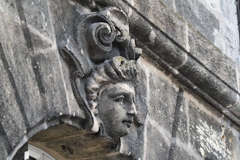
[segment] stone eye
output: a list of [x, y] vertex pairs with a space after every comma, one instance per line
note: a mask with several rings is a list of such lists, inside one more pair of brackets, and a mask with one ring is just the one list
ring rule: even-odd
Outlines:
[[114, 101], [120, 103], [124, 103], [125, 99], [125, 96], [123, 95], [121, 95], [116, 97], [113, 99]]

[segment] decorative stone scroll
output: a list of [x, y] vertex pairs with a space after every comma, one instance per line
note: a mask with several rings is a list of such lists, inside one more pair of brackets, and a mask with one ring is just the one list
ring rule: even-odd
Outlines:
[[140, 124], [137, 117], [137, 113], [135, 105], [135, 95], [134, 82], [137, 75], [136, 64], [137, 59], [140, 57], [142, 50], [136, 47], [134, 39], [130, 38], [128, 19], [126, 15], [122, 10], [115, 7], [111, 7], [99, 12], [82, 15], [76, 27], [74, 37], [66, 37], [66, 41], [61, 45], [61, 54], [69, 66], [72, 89], [80, 108], [85, 112], [86, 118], [85, 128], [98, 133], [102, 136], [106, 136], [112, 138], [113, 141], [119, 144], [120, 138], [128, 134], [129, 129], [133, 125], [139, 126]]

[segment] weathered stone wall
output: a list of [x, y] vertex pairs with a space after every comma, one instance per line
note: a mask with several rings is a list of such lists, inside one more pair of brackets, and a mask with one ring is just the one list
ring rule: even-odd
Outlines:
[[[238, 84], [240, 84], [240, 64], [239, 37], [239, 33], [237, 15], [236, 0], [231, 0], [227, 1], [223, 0], [214, 0], [210, 1], [206, 0], [163, 0], [165, 4], [175, 12], [179, 14], [193, 26], [205, 37], [217, 47], [221, 50], [222, 53], [226, 55], [238, 64], [236, 68], [236, 71], [238, 75]], [[239, 91], [240, 90], [240, 86], [238, 86]]]
[[73, 115], [77, 117], [84, 117], [84, 116], [74, 100], [68, 76], [63, 67], [56, 43], [56, 39], [53, 24], [52, 14], [49, 9], [50, 5], [47, 0], [35, 1], [18, 1], [13, 0], [7, 1], [0, 1], [0, 56], [0, 67], [1, 77], [0, 84], [1, 88], [0, 93], [0, 136], [0, 159], [5, 160], [8, 154], [13, 154], [34, 134], [38, 131], [43, 130], [46, 126], [45, 122], [53, 118], [63, 115]]
[[144, 153], [142, 159], [151, 160], [163, 159], [170, 160], [198, 160], [202, 159], [221, 160], [235, 160], [239, 159], [239, 153], [240, 149], [239, 140], [239, 128], [235, 126], [231, 121], [218, 111], [208, 104], [207, 104], [200, 98], [191, 94], [193, 93], [186, 90], [180, 90], [181, 86], [178, 85], [163, 73], [156, 68], [152, 66], [148, 62], [144, 62], [145, 67], [147, 68], [147, 75], [149, 83], [148, 94], [149, 98], [148, 105], [148, 114], [145, 122], [144, 137]]
[[185, 19], [210, 41], [214, 44], [225, 54], [233, 60], [239, 63], [239, 37], [237, 17], [236, 0], [231, 0], [227, 1], [223, 0], [214, 0], [210, 1], [206, 0], [165, 0], [166, 4], [176, 12], [178, 13]]
[[[239, 57], [238, 32], [234, 1], [227, 2], [223, 0], [219, 1], [181, 0], [155, 0], [141, 1], [137, 0], [107, 1], [102, 0], [100, 5], [116, 5], [123, 8], [129, 16], [131, 34], [137, 39], [139, 45], [144, 48], [144, 54], [139, 63], [144, 72], [140, 76], [137, 87], [137, 104], [141, 107], [137, 108], [144, 120], [144, 125], [139, 130], [137, 138], [134, 132], [130, 137], [129, 147], [139, 160], [240, 160], [240, 131], [239, 114], [234, 113], [240, 109], [237, 105], [231, 110], [225, 106], [219, 108], [205, 97], [212, 97], [216, 94], [221, 96], [225, 94], [225, 89], [234, 95], [230, 102], [239, 102], [238, 86], [239, 84], [236, 70]], [[5, 160], [15, 154], [18, 149], [32, 136], [41, 130], [46, 129], [53, 124], [46, 123], [62, 116], [84, 118], [84, 114], [77, 105], [70, 85], [68, 69], [58, 52], [58, 46], [64, 33], [75, 34], [70, 28], [74, 24], [75, 16], [84, 12], [89, 12], [88, 6], [83, 6], [76, 1], [48, 0], [0, 0], [0, 70], [1, 74], [0, 89], [0, 160]], [[195, 85], [191, 88], [178, 78], [182, 74]], [[179, 57], [188, 57], [182, 61], [176, 61], [175, 57], [170, 55], [176, 51]], [[197, 62], [192, 64], [201, 64], [201, 68], [188, 65], [193, 59]], [[214, 87], [212, 81], [216, 84], [220, 81], [225, 85]], [[174, 51], [170, 54], [160, 48], [167, 46], [167, 51]], [[202, 73], [193, 78], [189, 74]], [[164, 63], [169, 63], [171, 67], [167, 68]], [[204, 92], [198, 92], [197, 88], [201, 88]], [[202, 72], [202, 67], [208, 72]], [[205, 88], [199, 84], [206, 84]], [[210, 91], [222, 91], [222, 93]], [[209, 95], [204, 97], [202, 93]]]

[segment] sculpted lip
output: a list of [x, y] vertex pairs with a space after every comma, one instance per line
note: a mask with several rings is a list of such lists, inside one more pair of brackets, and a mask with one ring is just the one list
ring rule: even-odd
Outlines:
[[132, 125], [133, 121], [131, 120], [123, 120], [122, 123], [125, 124], [129, 129]]

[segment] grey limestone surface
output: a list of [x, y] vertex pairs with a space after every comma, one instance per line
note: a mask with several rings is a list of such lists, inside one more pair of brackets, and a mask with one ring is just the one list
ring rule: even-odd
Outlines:
[[224, 124], [224, 120], [222, 120], [220, 116], [220, 118], [216, 120], [202, 111], [197, 104], [190, 102], [189, 105], [189, 126], [190, 142], [203, 157], [216, 157], [215, 159], [223, 160], [232, 159], [232, 141], [233, 137], [231, 129], [227, 124]]
[[149, 79], [149, 88], [150, 92], [149, 99], [148, 114], [153, 120], [157, 122], [162, 126], [170, 133], [172, 132], [172, 128], [174, 115], [175, 109], [176, 104], [177, 92], [178, 89], [173, 87], [173, 86], [160, 77], [159, 73], [153, 70], [151, 74], [150, 72]]
[[[75, 1], [47, 0], [20, 0], [1, 0], [0, 5], [0, 70], [1, 74], [0, 85], [0, 160], [6, 160], [7, 156], [11, 155], [23, 139], [27, 137], [34, 128], [43, 122], [64, 115], [69, 115], [84, 118], [83, 112], [79, 109], [73, 94], [69, 78], [69, 70], [59, 54], [58, 49], [58, 44], [64, 33], [73, 34], [74, 19], [76, 15], [90, 11]], [[129, 150], [141, 160], [216, 160], [239, 160], [240, 146], [239, 127], [226, 117], [188, 89], [184, 88], [171, 77], [154, 66], [151, 60], [144, 57], [138, 62], [141, 69], [136, 85], [137, 102], [140, 119], [143, 124], [136, 132], [131, 134], [126, 141], [130, 144]], [[167, 0], [161, 1], [133, 1], [127, 1], [138, 9], [140, 13], [151, 20], [164, 32], [168, 33], [170, 37], [195, 56], [210, 70], [216, 74], [235, 89], [237, 85], [236, 74], [234, 67], [238, 57], [238, 35], [236, 27], [236, 14], [233, 0], [228, 3], [222, 0], [218, 2], [198, 1]], [[152, 26], [146, 24], [141, 16], [120, 0], [120, 6], [127, 10], [130, 18], [131, 33], [156, 53], [159, 49], [159, 58], [172, 59], [168, 62], [173, 66], [179, 66], [185, 59], [181, 51], [165, 37], [160, 37], [164, 34]], [[187, 76], [188, 72], [187, 67], [183, 65], [183, 71]], [[172, 54], [171, 51], [177, 51], [177, 55]], [[157, 44], [161, 44], [160, 48], [155, 48]], [[198, 81], [199, 77], [195, 77], [194, 81]], [[116, 1], [110, 3], [116, 5]], [[204, 80], [197, 83], [205, 83]], [[170, 48], [161, 49], [166, 46]], [[166, 57], [161, 56], [165, 53]]]
[[0, 140], [1, 138], [0, 145], [0, 153], [1, 157], [0, 155], [0, 160], [5, 160], [5, 157], [6, 159], [8, 152], [7, 154], [8, 151], [6, 149], [6, 145], [4, 144], [4, 140], [1, 136]]
[[[82, 111], [70, 104], [74, 104], [74, 99], [69, 97], [72, 93], [68, 95], [65, 84], [70, 82], [63, 79], [63, 70], [55, 39], [55, 34], [49, 11], [49, 1], [26, 1], [5, 0], [0, 2], [0, 15], [1, 23], [0, 31], [1, 35], [0, 42], [0, 54], [1, 58], [0, 62], [1, 78], [0, 83], [1, 89], [0, 98], [1, 102], [0, 111], [0, 120], [3, 132], [3, 136], [1, 133], [1, 139], [5, 139], [5, 146], [10, 148], [7, 153], [10, 154], [20, 143], [29, 132], [33, 128], [44, 121], [60, 115], [71, 115], [83, 117]], [[6, 160], [6, 154], [1, 141], [1, 152], [0, 157], [5, 160]]]
[[153, 160], [168, 159], [168, 154], [170, 146], [169, 140], [167, 136], [163, 132], [163, 130], [160, 130], [158, 126], [153, 126], [155, 125], [150, 123], [152, 122], [147, 122], [150, 124], [145, 124], [148, 126], [145, 126], [147, 130], [147, 137], [148, 137], [145, 143], [146, 143], [145, 157], [144, 158], [148, 160]]
[[223, 53], [229, 57], [234, 61], [239, 63], [239, 37], [237, 17], [236, 2], [235, 0], [231, 0], [227, 1], [223, 0], [215, 0], [211, 1], [205, 0], [175, 0], [174, 4], [176, 8], [177, 13], [181, 14], [184, 18], [200, 31], [204, 36], [218, 47]]
[[[236, 135], [236, 126], [227, 118], [221, 113], [197, 97], [192, 95], [188, 90], [183, 90], [183, 96], [177, 85], [173, 85], [171, 80], [149, 64], [147, 69], [149, 81], [149, 96], [151, 97], [149, 100], [148, 112], [144, 128], [144, 148], [143, 159], [164, 160], [176, 160], [185, 159], [190, 160], [215, 159], [226, 160], [224, 159], [234, 160], [238, 158], [238, 149], [240, 146], [234, 141], [238, 141], [239, 137], [238, 132]], [[149, 63], [144, 62], [145, 66]], [[179, 99], [182, 95], [183, 97]]]
[[[187, 34], [189, 37], [189, 44], [192, 44], [187, 48], [192, 52], [187, 52], [182, 49], [183, 46], [179, 46], [179, 44], [176, 44], [177, 40], [174, 41], [169, 35], [160, 29], [153, 23], [155, 19], [151, 19], [151, 15], [152, 11], [146, 12], [146, 6], [142, 7], [138, 6], [136, 2], [134, 7], [126, 2], [128, 6], [127, 7], [132, 9], [130, 20], [133, 34], [146, 46], [154, 52], [161, 59], [169, 64], [170, 66], [178, 69], [178, 71], [188, 79], [195, 85], [195, 88], [198, 87], [205, 93], [214, 99], [224, 107], [228, 107], [235, 106], [230, 110], [235, 114], [239, 113], [232, 110], [239, 108], [238, 101], [239, 94], [237, 84], [236, 63], [229, 58], [225, 55], [218, 49], [208, 40], [202, 36], [200, 32], [196, 31], [189, 27], [187, 30]], [[158, 58], [154, 57], [153, 61], [159, 62]], [[170, 10], [166, 10], [169, 14], [173, 14]], [[150, 5], [147, 5], [148, 9], [151, 10]], [[178, 19], [179, 18], [176, 14], [174, 17]], [[149, 1], [150, 4], [153, 1]], [[142, 9], [142, 12], [138, 11]]]

